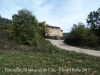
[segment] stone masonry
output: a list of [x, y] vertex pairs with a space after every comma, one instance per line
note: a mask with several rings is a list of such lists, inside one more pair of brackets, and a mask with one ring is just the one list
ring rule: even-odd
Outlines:
[[63, 37], [63, 30], [59, 29], [61, 28], [56, 26], [51, 26], [47, 24], [46, 23], [45, 21], [43, 22], [46, 27], [48, 30], [48, 35], [46, 33], [46, 36], [52, 36], [52, 37], [55, 36], [59, 37]]

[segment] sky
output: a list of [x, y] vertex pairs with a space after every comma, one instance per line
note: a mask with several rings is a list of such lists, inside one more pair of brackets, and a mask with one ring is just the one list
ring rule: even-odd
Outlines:
[[36, 17], [39, 22], [47, 21], [45, 22], [50, 25], [55, 26], [62, 27], [60, 28], [64, 31], [62, 32], [70, 32], [71, 28], [72, 28], [73, 24], [78, 24], [78, 22], [81, 22], [85, 24], [86, 26], [86, 19], [90, 12], [93, 11], [97, 11], [98, 9], [99, 7], [100, 9], [100, 0], [0, 0], [0, 13], [3, 18], [5, 18], [12, 19], [12, 15], [17, 14], [18, 12], [18, 10], [25, 9], [26, 9], [32, 12]]

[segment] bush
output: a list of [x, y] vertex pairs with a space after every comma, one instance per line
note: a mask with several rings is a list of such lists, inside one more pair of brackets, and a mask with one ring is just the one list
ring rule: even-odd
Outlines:
[[49, 53], [55, 53], [59, 52], [60, 49], [50, 43], [50, 41], [46, 40], [43, 38], [41, 38], [41, 40], [38, 46], [32, 46], [31, 50], [34, 52], [38, 52]]
[[11, 37], [8, 31], [6, 30], [0, 30], [0, 49], [3, 49], [8, 47], [9, 42], [7, 41], [10, 41]]
[[19, 9], [18, 14], [14, 14], [12, 17], [12, 21], [13, 23], [12, 27], [10, 31], [12, 35], [13, 38], [19, 42], [25, 44], [31, 44], [35, 42], [37, 44], [38, 39], [34, 38], [38, 36], [35, 36], [38, 34], [40, 29], [39, 30], [39, 25], [37, 20], [34, 15], [31, 15], [33, 14], [29, 11], [25, 9], [21, 10], [20, 11]]
[[33, 37], [30, 41], [29, 39], [28, 42], [30, 45], [38, 46], [41, 42], [42, 37], [37, 33], [35, 34], [34, 35], [34, 39]]
[[87, 45], [93, 47], [94, 46], [98, 46], [99, 44], [98, 45], [99, 38], [92, 32], [88, 35], [87, 40]]
[[70, 33], [68, 36], [67, 38], [66, 36], [65, 42], [72, 45], [77, 45], [77, 46], [85, 44], [82, 42], [85, 41], [87, 37], [88, 33], [88, 29], [84, 27], [86, 26], [82, 23], [78, 23], [78, 25], [74, 24]]
[[11, 38], [10, 33], [6, 30], [0, 30], [0, 40], [7, 40]]
[[73, 25], [72, 29], [68, 37], [66, 37], [64, 41], [65, 41], [65, 43], [76, 46], [97, 46], [98, 45], [98, 41], [99, 41], [97, 36], [92, 32], [86, 28], [85, 29], [85, 25], [82, 23], [78, 23], [78, 25]]

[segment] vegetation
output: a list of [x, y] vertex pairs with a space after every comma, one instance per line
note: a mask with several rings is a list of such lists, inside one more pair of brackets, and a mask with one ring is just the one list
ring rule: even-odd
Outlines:
[[[10, 39], [9, 34], [8, 35], [7, 31], [4, 31], [0, 33], [1, 37], [0, 35], [0, 75], [24, 75], [37, 75], [41, 74], [54, 75], [70, 74], [75, 75], [92, 75], [90, 74], [99, 75], [100, 73], [100, 57], [91, 56], [86, 54], [78, 53], [77, 53], [73, 51], [68, 51], [61, 49], [57, 48], [57, 47], [52, 45], [49, 41], [42, 39], [41, 45], [37, 46], [31, 45], [33, 46], [21, 44], [20, 43]], [[73, 69], [73, 71], [70, 70]], [[42, 72], [41, 70], [42, 68]]]
[[[83, 54], [76, 53], [76, 52], [62, 50], [61, 49], [59, 53], [56, 53], [52, 54], [48, 52], [44, 54], [45, 53], [38, 52], [40, 53], [36, 52], [32, 52], [27, 50], [27, 51], [10, 50], [0, 50], [0, 75], [19, 75], [17, 74], [22, 75], [37, 75], [42, 74], [46, 75], [44, 74], [51, 75], [62, 75], [66, 74], [77, 75], [99, 75], [100, 73], [100, 59], [99, 57], [95, 57]], [[72, 69], [75, 69], [71, 72], [70, 68], [71, 69], [74, 68]], [[41, 69], [45, 72], [43, 72], [39, 69]], [[49, 69], [49, 71], [48, 71], [44, 69]], [[11, 69], [13, 70], [8, 70]], [[14, 70], [15, 68], [15, 72]]]
[[67, 43], [71, 45], [82, 46], [97, 46], [98, 42], [98, 37], [94, 34], [92, 33], [94, 32], [91, 32], [87, 29], [83, 23], [78, 23], [78, 25], [74, 24], [76, 25], [73, 25], [72, 29], [69, 35], [65, 40], [65, 43]]
[[11, 20], [4, 18], [1, 17], [1, 14], [0, 17], [0, 26], [7, 25], [7, 24], [11, 24]]
[[12, 22], [13, 26], [12, 24], [12, 30], [10, 31], [12, 35], [13, 38], [21, 43], [28, 44], [32, 44], [37, 45], [39, 41], [37, 40], [41, 39], [39, 37], [39, 27], [38, 22], [34, 15], [31, 15], [33, 14], [29, 11], [25, 9], [21, 10], [20, 11], [19, 9], [18, 14], [14, 14], [12, 17]]
[[4, 30], [8, 29], [8, 25], [11, 24], [11, 20], [4, 18], [1, 17], [1, 14], [0, 16], [0, 30]]
[[95, 47], [93, 48], [98, 47], [99, 47], [100, 43], [100, 8], [96, 11], [90, 12], [90, 13], [87, 18], [87, 27], [82, 23], [74, 24], [72, 28], [68, 37], [66, 37], [65, 42], [65, 43], [76, 46], [82, 46]]
[[70, 33], [63, 33], [63, 37], [66, 38], [69, 34]]
[[45, 24], [45, 22], [41, 22], [39, 23], [40, 29], [40, 33], [43, 37], [47, 35], [48, 35], [48, 30]]
[[87, 18], [87, 23], [89, 27], [91, 30], [94, 29], [98, 29], [100, 26], [100, 8], [96, 11], [90, 12], [90, 13]]

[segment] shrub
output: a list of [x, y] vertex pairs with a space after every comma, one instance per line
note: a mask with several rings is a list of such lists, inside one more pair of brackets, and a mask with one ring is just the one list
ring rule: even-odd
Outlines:
[[98, 44], [99, 38], [92, 32], [91, 31], [87, 38], [87, 45], [93, 47], [94, 46], [98, 46]]
[[35, 35], [34, 33], [34, 39], [33, 37], [30, 41], [29, 39], [28, 42], [30, 45], [38, 46], [40, 43], [42, 38], [37, 32]]
[[49, 41], [44, 39], [43, 37], [41, 40], [41, 41], [38, 46], [32, 46], [31, 50], [34, 52], [38, 52], [49, 53], [55, 53], [59, 52], [59, 48], [58, 48], [50, 43]]
[[66, 37], [64, 41], [66, 41], [64, 42], [71, 45], [80, 46], [97, 46], [98, 45], [98, 41], [99, 41], [97, 36], [92, 32], [86, 28], [85, 29], [85, 25], [82, 23], [78, 23], [78, 25], [76, 25], [74, 24], [70, 33], [68, 37]]
[[88, 29], [84, 27], [86, 26], [82, 23], [78, 23], [78, 25], [74, 24], [70, 33], [66, 39], [65, 40], [66, 43], [74, 45], [82, 45], [83, 43], [83, 41], [85, 41], [87, 37], [88, 33]]
[[6, 30], [0, 30], [0, 49], [3, 49], [8, 47], [8, 45], [6, 45], [10, 42], [8, 42], [10, 39], [11, 38], [9, 32]]
[[39, 27], [38, 22], [34, 15], [31, 15], [33, 14], [29, 11], [25, 9], [21, 10], [20, 11], [19, 9], [18, 14], [14, 14], [12, 17], [12, 21], [13, 23], [12, 27], [10, 31], [12, 35], [13, 38], [21, 43], [25, 44], [29, 44], [33, 43], [33, 39], [35, 42], [39, 39], [36, 39], [36, 41], [35, 41], [35, 37], [38, 37], [36, 36], [39, 31]]
[[4, 40], [9, 39], [11, 38], [10, 33], [6, 30], [0, 30], [0, 40]]

